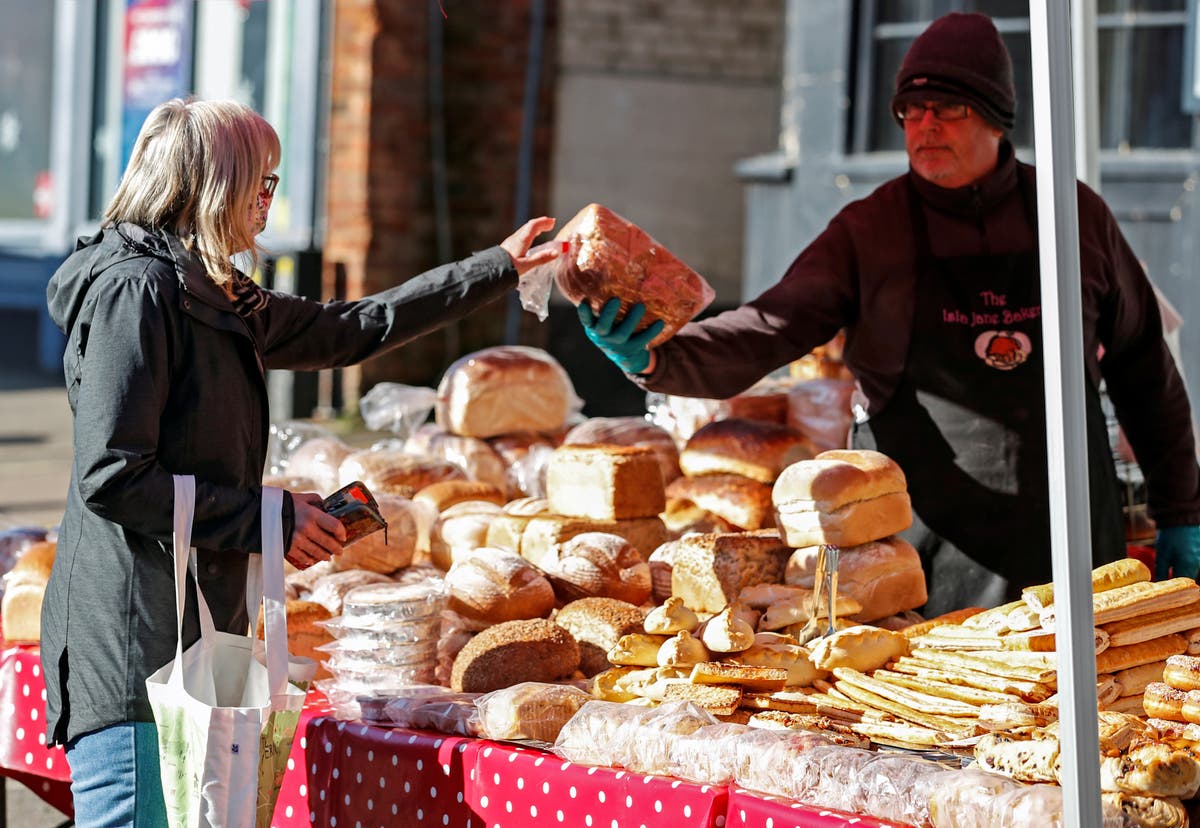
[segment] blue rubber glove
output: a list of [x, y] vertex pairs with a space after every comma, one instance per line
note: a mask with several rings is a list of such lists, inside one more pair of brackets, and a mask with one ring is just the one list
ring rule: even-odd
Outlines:
[[620, 311], [620, 300], [614, 297], [608, 300], [598, 315], [594, 315], [589, 305], [585, 302], [576, 307], [586, 335], [606, 356], [626, 373], [637, 374], [644, 372], [650, 364], [649, 343], [663, 331], [664, 321], [658, 320], [642, 331], [635, 334], [635, 329], [645, 315], [646, 307], [640, 303], [633, 305], [623, 320], [617, 321], [617, 315]]
[[1158, 530], [1155, 543], [1155, 580], [1163, 580], [1169, 577], [1183, 577], [1196, 578], [1200, 570], [1200, 525], [1164, 527]]

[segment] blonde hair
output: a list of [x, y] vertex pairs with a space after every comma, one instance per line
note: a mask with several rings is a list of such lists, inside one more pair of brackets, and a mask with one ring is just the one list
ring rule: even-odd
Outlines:
[[260, 249], [247, 219], [262, 186], [262, 177], [277, 167], [280, 157], [280, 140], [270, 124], [250, 108], [237, 102], [173, 99], [156, 106], [143, 124], [119, 187], [104, 213], [105, 226], [127, 221], [151, 229], [165, 229], [177, 234], [186, 248], [200, 259], [212, 280], [225, 287], [234, 275], [231, 255], [248, 250], [256, 263]]

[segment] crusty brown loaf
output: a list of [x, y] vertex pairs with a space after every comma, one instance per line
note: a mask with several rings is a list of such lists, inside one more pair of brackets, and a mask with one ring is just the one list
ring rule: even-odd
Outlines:
[[[899, 537], [891, 536], [859, 546], [841, 548], [838, 564], [838, 591], [850, 595], [862, 605], [862, 609], [855, 617], [858, 621], [869, 622], [922, 606], [927, 602], [926, 582], [919, 555], [911, 545]], [[819, 546], [797, 549], [789, 558], [784, 576], [785, 583], [812, 588]]]
[[448, 480], [432, 484], [419, 491], [413, 498], [414, 502], [427, 503], [437, 514], [456, 504], [467, 501], [488, 501], [502, 506], [505, 500], [503, 492], [494, 485], [477, 480]]
[[481, 350], [462, 357], [448, 368], [437, 388], [436, 423], [447, 432], [464, 436], [484, 438], [521, 431], [550, 432], [563, 428], [574, 397], [574, 391], [564, 370], [552, 356], [539, 349], [521, 346], [500, 346]]
[[803, 436], [784, 425], [734, 418], [709, 423], [698, 430], [688, 441], [680, 456], [680, 468], [686, 476], [726, 473], [739, 474], [764, 483], [773, 483], [783, 470], [790, 465], [813, 456], [813, 449]]
[[672, 594], [682, 598], [686, 605], [697, 612], [718, 612], [734, 600], [744, 587], [762, 583], [777, 583], [781, 580], [789, 552], [774, 530], [761, 530], [753, 533], [689, 535], [679, 540], [672, 556], [671, 572]]
[[563, 440], [563, 445], [588, 444], [599, 444], [649, 447], [653, 450], [660, 466], [664, 483], [669, 483], [680, 475], [678, 448], [672, 436], [664, 429], [639, 417], [594, 417], [586, 420], [569, 430]]
[[773, 488], [773, 499], [777, 507], [786, 507], [792, 511], [811, 510], [831, 512], [850, 503], [906, 491], [906, 478], [897, 463], [882, 453], [868, 450], [831, 450], [790, 466], [781, 473]]
[[463, 557], [452, 566], [444, 578], [450, 593], [448, 608], [469, 619], [492, 623], [513, 620], [546, 617], [555, 604], [554, 592], [545, 576], [518, 555], [507, 550], [481, 548]]
[[553, 552], [543, 559], [542, 567], [560, 599], [566, 601], [595, 596], [614, 598], [636, 605], [643, 604], [651, 595], [650, 569], [641, 554], [622, 537], [608, 533], [582, 533], [555, 547]]
[[342, 552], [332, 557], [335, 570], [363, 569], [388, 574], [407, 566], [412, 562], [417, 542], [417, 528], [412, 502], [403, 497], [384, 493], [376, 498], [380, 513], [387, 524], [386, 531], [376, 531], [343, 548]]
[[907, 492], [896, 492], [862, 500], [850, 502], [832, 511], [816, 510], [793, 511], [790, 504], [779, 504], [777, 499], [776, 519], [777, 524], [788, 545], [795, 548], [828, 544], [844, 547], [858, 546], [906, 530], [912, 523], [911, 503]]
[[756, 530], [773, 524], [772, 488], [770, 484], [764, 483], [737, 474], [716, 474], [697, 477], [679, 477], [667, 487], [667, 511], [671, 510], [675, 501], [686, 501], [707, 512], [716, 515], [741, 530]]
[[665, 526], [658, 516], [623, 520], [598, 520], [583, 518], [574, 518], [557, 515], [545, 515], [532, 518], [525, 527], [521, 537], [520, 550], [522, 556], [539, 566], [547, 559], [553, 559], [557, 546], [578, 535], [587, 532], [602, 532], [618, 535], [626, 539], [644, 558], [668, 539]]
[[613, 667], [606, 655], [624, 635], [641, 632], [646, 611], [628, 602], [602, 597], [592, 597], [573, 601], [567, 604], [555, 615], [554, 622], [569, 631], [579, 644], [580, 652], [580, 670], [588, 677]]
[[653, 450], [645, 446], [568, 445], [556, 449], [550, 457], [546, 485], [550, 512], [566, 516], [610, 520], [654, 517], [664, 509], [665, 501], [661, 470]]
[[647, 311], [637, 330], [648, 328], [656, 319], [664, 322], [664, 329], [651, 343], [652, 347], [667, 340], [713, 300], [715, 293], [703, 278], [636, 225], [600, 204], [593, 203], [586, 206], [558, 231], [555, 239], [570, 242], [570, 254], [562, 258], [556, 281], [561, 293], [575, 306], [587, 301], [596, 314], [612, 296], [621, 300], [621, 319], [635, 303], [642, 303]]
[[376, 496], [389, 493], [411, 498], [420, 490], [436, 482], [453, 479], [465, 479], [466, 475], [459, 467], [446, 461], [428, 457], [418, 457], [393, 449], [369, 450], [353, 452], [343, 460], [339, 469], [340, 485], [346, 485], [356, 480], [362, 481]]
[[580, 656], [579, 647], [573, 636], [564, 628], [544, 619], [505, 621], [477, 634], [456, 656], [451, 673], [451, 688], [458, 692], [488, 692], [526, 681], [552, 682], [568, 677], [578, 669]]

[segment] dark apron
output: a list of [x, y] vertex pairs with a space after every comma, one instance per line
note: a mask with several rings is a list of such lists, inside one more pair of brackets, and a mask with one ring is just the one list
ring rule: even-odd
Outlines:
[[[904, 373], [892, 399], [867, 422], [855, 425], [854, 446], [879, 450], [897, 461], [905, 473], [915, 515], [913, 527], [902, 535], [920, 551], [929, 589], [926, 617], [968, 606], [992, 607], [1019, 598], [1022, 587], [1052, 580], [1038, 252], [940, 258], [933, 256], [919, 196], [910, 183], [909, 199], [917, 248], [917, 274], [912, 335]], [[1085, 382], [1092, 534], [1092, 567], [1125, 556], [1119, 492], [1099, 396], [1090, 379]], [[1027, 185], [1021, 185], [1028, 220], [1036, 229], [1034, 204]]]

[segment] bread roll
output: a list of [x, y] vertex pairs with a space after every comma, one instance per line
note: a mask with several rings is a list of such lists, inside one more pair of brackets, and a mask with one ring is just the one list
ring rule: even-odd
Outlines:
[[636, 605], [646, 602], [651, 594], [650, 568], [640, 554], [622, 537], [607, 533], [583, 533], [556, 547], [541, 563], [561, 601], [567, 601], [594, 596], [610, 597]]
[[339, 468], [340, 485], [346, 485], [356, 480], [362, 481], [376, 496], [386, 493], [412, 498], [418, 491], [436, 482], [453, 479], [465, 479], [466, 475], [459, 467], [446, 461], [433, 458], [412, 456], [401, 451], [390, 449], [369, 449], [348, 454]]
[[499, 346], [481, 350], [462, 357], [447, 369], [437, 389], [436, 422], [443, 430], [462, 436], [484, 438], [515, 432], [551, 432], [562, 428], [576, 398], [569, 378], [559, 363], [549, 354], [539, 349], [521, 346]]
[[430, 552], [432, 564], [446, 571], [458, 560], [479, 548], [486, 546], [489, 529], [493, 520], [501, 513], [501, 507], [486, 501], [464, 501], [447, 508], [433, 524], [430, 539]]
[[645, 611], [632, 604], [612, 598], [592, 597], [573, 601], [565, 605], [555, 616], [555, 623], [567, 630], [580, 645], [580, 669], [586, 676], [592, 676], [613, 666], [607, 655], [625, 635], [641, 632]]
[[[892, 536], [858, 546], [841, 548], [838, 563], [838, 592], [852, 596], [863, 607], [855, 617], [859, 621], [870, 622], [925, 605], [927, 598], [926, 581], [919, 554], [908, 542]], [[784, 575], [785, 582], [812, 589], [820, 546], [812, 546], [795, 550], [789, 559]]]
[[363, 569], [388, 574], [408, 566], [413, 560], [417, 542], [417, 524], [412, 501], [396, 495], [382, 494], [376, 498], [380, 513], [387, 525], [385, 531], [372, 533], [343, 548], [342, 552], [332, 557], [335, 570]]
[[663, 643], [659, 648], [657, 658], [659, 666], [667, 668], [691, 669], [694, 665], [710, 660], [711, 655], [702, 642], [685, 631], [681, 631]]
[[606, 520], [614, 520], [655, 517], [664, 509], [665, 501], [661, 471], [653, 450], [637, 446], [571, 445], [557, 448], [551, 456], [547, 473], [547, 494], [551, 512], [565, 516]]
[[455, 563], [446, 574], [446, 584], [450, 591], [448, 608], [469, 619], [491, 623], [545, 617], [553, 608], [555, 599], [552, 587], [544, 575], [519, 556], [507, 550], [491, 549], [484, 547], [469, 553]]
[[701, 630], [701, 641], [711, 653], [739, 653], [749, 649], [754, 645], [755, 634], [753, 625], [733, 613], [730, 605], [704, 624]]
[[576, 687], [535, 682], [526, 682], [493, 692], [475, 700], [479, 711], [481, 736], [491, 739], [527, 739], [554, 743], [563, 726], [592, 696]]
[[626, 540], [644, 558], [668, 540], [666, 529], [660, 518], [656, 517], [615, 520], [600, 520], [585, 518], [574, 518], [557, 515], [545, 515], [532, 518], [526, 525], [521, 536], [520, 551], [523, 556], [538, 566], [550, 566], [557, 557], [557, 548], [575, 536], [589, 532], [599, 532], [618, 535]]
[[803, 437], [786, 426], [743, 419], [728, 419], [707, 424], [690, 437], [680, 456], [680, 468], [686, 476], [727, 473], [738, 474], [763, 483], [773, 483], [786, 466], [813, 456], [813, 450]]
[[451, 675], [450, 687], [457, 692], [488, 692], [526, 681], [551, 682], [569, 677], [579, 667], [579, 646], [567, 630], [547, 620], [534, 619], [503, 622], [487, 629], [475, 636], [456, 656]]
[[599, 444], [648, 447], [653, 451], [660, 467], [664, 484], [668, 484], [680, 476], [679, 451], [672, 436], [664, 429], [640, 417], [592, 417], [572, 428], [563, 439], [563, 446], [582, 444]]
[[647, 633], [656, 634], [672, 635], [682, 631], [694, 632], [700, 623], [696, 614], [684, 605], [682, 599], [672, 596], [667, 599], [664, 604], [653, 609], [648, 613], [644, 621], [644, 628]]
[[697, 612], [718, 612], [735, 599], [744, 588], [754, 584], [780, 582], [789, 552], [774, 531], [764, 530], [754, 533], [690, 535], [681, 539], [672, 556], [671, 574], [672, 594], [682, 598], [686, 605]]
[[505, 501], [504, 493], [494, 485], [477, 480], [448, 480], [432, 484], [420, 490], [413, 498], [414, 502], [426, 503], [438, 514], [455, 504], [467, 501], [481, 501], [490, 502], [502, 506]]
[[671, 510], [673, 501], [686, 501], [707, 512], [716, 515], [741, 530], [756, 530], [773, 525], [774, 518], [771, 497], [771, 486], [740, 475], [730, 474], [717, 474], [697, 477], [679, 477], [667, 487], [667, 510]]
[[593, 203], [586, 206], [558, 231], [555, 239], [569, 242], [570, 252], [560, 260], [555, 282], [565, 298], [575, 305], [586, 302], [597, 315], [609, 299], [615, 297], [621, 301], [621, 319], [635, 303], [644, 304], [646, 313], [636, 330], [643, 330], [659, 319], [665, 324], [662, 332], [650, 343], [652, 347], [666, 341], [713, 300], [715, 293], [705, 280], [639, 227], [600, 204]]

